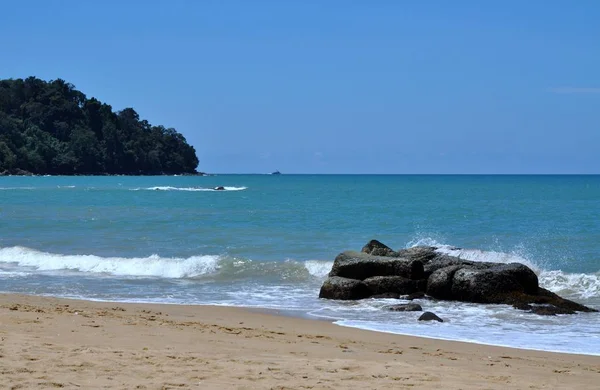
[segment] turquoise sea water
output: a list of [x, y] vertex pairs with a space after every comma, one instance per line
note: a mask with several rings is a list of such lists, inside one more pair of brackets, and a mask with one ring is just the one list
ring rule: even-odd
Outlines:
[[[420, 301], [426, 310], [433, 310], [448, 321], [441, 324], [417, 323], [415, 313], [390, 313], [383, 309], [391, 300], [369, 300], [358, 302], [331, 302], [317, 299], [318, 290], [337, 253], [349, 249], [357, 250], [374, 237], [395, 248], [426, 244], [478, 261], [523, 262], [535, 269], [543, 286], [594, 308], [600, 308], [600, 176], [442, 176], [374, 175], [222, 175], [205, 177], [0, 177], [0, 291], [120, 301], [214, 304], [279, 308], [335, 319], [341, 325], [391, 332], [539, 349], [600, 354], [600, 315], [596, 313], [542, 318], [502, 306]], [[214, 186], [225, 186], [226, 191], [213, 191]]]

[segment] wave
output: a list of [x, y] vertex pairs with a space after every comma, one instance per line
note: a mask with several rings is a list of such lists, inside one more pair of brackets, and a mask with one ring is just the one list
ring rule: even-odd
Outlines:
[[72, 189], [77, 187], [74, 185], [67, 185], [61, 186], [63, 185], [58, 185], [55, 187], [34, 187], [30, 186], [14, 187], [0, 187], [0, 190], [46, 190], [55, 188], [60, 189]]
[[240, 191], [248, 189], [244, 186], [240, 187], [227, 186], [223, 187], [223, 190], [218, 190], [214, 188], [192, 187], [183, 187], [161, 186], [154, 186], [156, 187], [138, 188], [134, 188], [130, 190], [135, 191], [145, 190], [158, 191], [180, 191], [203, 192], [210, 192], [233, 191]]
[[561, 295], [587, 299], [596, 297], [600, 297], [600, 272], [586, 274], [582, 273], [567, 273], [560, 270], [547, 270], [541, 267], [535, 262], [516, 252], [510, 252], [488, 251], [476, 249], [466, 249], [440, 243], [434, 239], [430, 238], [422, 238], [408, 243], [407, 247], [421, 246], [421, 245], [437, 247], [436, 252], [458, 257], [462, 259], [479, 262], [510, 263], [521, 263], [526, 265], [534, 271], [538, 276], [540, 286]]
[[[105, 257], [93, 255], [70, 255], [49, 253], [23, 247], [0, 248], [0, 278], [28, 275], [43, 272], [80, 272], [99, 275], [109, 275], [119, 277], [148, 277], [178, 279], [191, 279], [198, 278], [222, 281], [245, 279], [251, 280], [268, 278], [273, 280], [292, 281], [323, 280], [332, 268], [333, 261], [317, 260], [298, 261], [289, 259], [281, 261], [258, 261], [249, 259], [215, 255], [201, 255], [186, 257], [163, 257], [156, 255], [145, 257]], [[473, 261], [506, 263], [519, 262], [530, 266], [538, 275], [540, 286], [559, 294], [573, 298], [600, 298], [600, 272], [592, 273], [568, 273], [558, 270], [548, 270], [537, 267], [535, 263], [517, 254], [473, 249], [462, 249], [446, 245], [442, 245], [437, 247], [440, 253], [444, 253]]]
[[[271, 277], [283, 280], [304, 280], [308, 278], [324, 278], [331, 268], [334, 262], [328, 261], [310, 260], [305, 262], [292, 260], [278, 261], [256, 261], [216, 255], [202, 255], [183, 258], [153, 255], [146, 257], [105, 257], [93, 255], [71, 255], [48, 253], [25, 247], [0, 248], [0, 264], [10, 264], [28, 268], [28, 272], [67, 271], [74, 271], [95, 274], [111, 275], [121, 277], [151, 277], [175, 279], [209, 277], [220, 280], [261, 277]], [[0, 278], [3, 274], [4, 270], [0, 270]]]
[[0, 278], [9, 278], [24, 277], [29, 275], [29, 273], [25, 272], [10, 271], [6, 271], [0, 270]]
[[558, 293], [559, 295], [574, 296], [586, 299], [600, 297], [600, 273], [590, 274], [585, 274], [581, 273], [577, 274], [564, 273], [561, 271], [542, 271], [539, 276], [539, 281], [540, 285], [549, 290]]

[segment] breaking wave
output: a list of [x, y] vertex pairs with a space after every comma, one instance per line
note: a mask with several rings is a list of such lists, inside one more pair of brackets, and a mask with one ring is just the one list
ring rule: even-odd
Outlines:
[[[24, 276], [42, 272], [74, 272], [121, 277], [144, 277], [178, 279], [190, 279], [199, 278], [223, 281], [245, 279], [249, 280], [267, 278], [276, 280], [297, 281], [305, 281], [310, 279], [321, 280], [326, 277], [333, 265], [333, 261], [315, 260], [299, 261], [290, 259], [279, 261], [263, 261], [215, 255], [201, 255], [186, 257], [162, 257], [156, 254], [146, 257], [105, 257], [93, 255], [70, 255], [49, 253], [23, 247], [0, 248], [0, 278]], [[473, 261], [506, 263], [519, 262], [527, 265], [538, 274], [540, 286], [559, 294], [573, 298], [600, 298], [600, 272], [592, 273], [567, 273], [560, 270], [545, 270], [519, 254], [473, 249], [463, 249], [445, 245], [436, 245], [438, 252]]]
[[183, 187], [161, 186], [154, 186], [156, 187], [136, 188], [130, 190], [135, 191], [145, 190], [158, 191], [179, 191], [202, 192], [209, 192], [232, 191], [240, 191], [248, 189], [244, 186], [240, 187], [227, 186], [223, 187], [223, 190], [217, 190], [216, 188], [192, 187]]
[[240, 279], [257, 277], [271, 277], [286, 280], [304, 280], [308, 278], [322, 278], [328, 273], [334, 263], [330, 261], [309, 260], [304, 262], [292, 260], [280, 261], [256, 261], [225, 256], [209, 255], [201, 255], [182, 258], [153, 255], [146, 257], [106, 257], [91, 255], [71, 255], [47, 253], [24, 247], [0, 248], [0, 277], [9, 275], [2, 268], [2, 264], [26, 268], [29, 273], [55, 271], [74, 271], [87, 273], [111, 275], [121, 277], [151, 277], [176, 279], [181, 278], [193, 278], [208, 277], [221, 280], [226, 279]]

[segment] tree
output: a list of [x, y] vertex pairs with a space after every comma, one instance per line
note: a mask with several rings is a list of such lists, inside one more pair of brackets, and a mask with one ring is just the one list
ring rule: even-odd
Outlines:
[[138, 113], [132, 107], [114, 113], [112, 107], [94, 98], [89, 99], [73, 85], [61, 79], [46, 82], [35, 77], [24, 79], [0, 80], [0, 170], [26, 170], [40, 174], [131, 174], [194, 173], [199, 163], [194, 148], [188, 144], [184, 137], [174, 129], [161, 126], [154, 126], [145, 120], [141, 120]]

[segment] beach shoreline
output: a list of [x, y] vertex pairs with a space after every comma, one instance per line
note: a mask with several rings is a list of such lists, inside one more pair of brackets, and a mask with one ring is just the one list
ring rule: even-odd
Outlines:
[[600, 356], [545, 352], [390, 334], [339, 326], [327, 321], [296, 317], [277, 312], [233, 307], [99, 302], [14, 294], [0, 294], [0, 388], [128, 388], [151, 389], [186, 388], [265, 388], [269, 389], [332, 388], [456, 388], [466, 389], [493, 388], [593, 388], [600, 377]]

